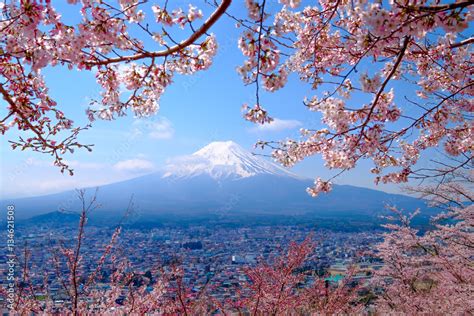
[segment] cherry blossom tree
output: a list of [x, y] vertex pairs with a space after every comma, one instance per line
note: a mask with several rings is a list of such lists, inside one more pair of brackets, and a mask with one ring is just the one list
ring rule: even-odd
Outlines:
[[[406, 182], [410, 178], [442, 177], [449, 172], [472, 166], [473, 131], [471, 122], [473, 109], [472, 48], [473, 38], [469, 34], [473, 16], [473, 0], [464, 0], [446, 3], [435, 1], [376, 1], [320, 0], [303, 8], [299, 0], [278, 0], [282, 7], [270, 13], [266, 0], [245, 0], [249, 17], [236, 17], [227, 12], [232, 0], [206, 1], [204, 5], [214, 6], [216, 10], [205, 19], [201, 10], [192, 5], [182, 9], [165, 0], [163, 5], [148, 5], [146, 0], [120, 0], [113, 4], [96, 0], [68, 0], [69, 4], [77, 7], [81, 15], [78, 24], [67, 24], [52, 1], [40, 0], [2, 2], [0, 21], [0, 90], [6, 105], [6, 115], [0, 119], [0, 131], [4, 134], [15, 128], [21, 131], [19, 139], [11, 140], [12, 148], [27, 149], [51, 154], [62, 171], [72, 171], [62, 158], [63, 154], [81, 148], [91, 150], [91, 145], [78, 142], [79, 131], [91, 126], [74, 126], [74, 122], [67, 118], [50, 95], [42, 74], [44, 68], [61, 66], [95, 73], [98, 84], [102, 87], [102, 98], [94, 101], [87, 113], [90, 120], [100, 119], [111, 120], [130, 111], [139, 116], [153, 115], [159, 108], [159, 99], [176, 74], [190, 74], [209, 68], [217, 51], [216, 37], [209, 33], [217, 20], [236, 21], [243, 32], [238, 44], [246, 60], [238, 70], [245, 84], [254, 84], [256, 88], [256, 105], [244, 105], [246, 119], [263, 125], [273, 120], [263, 105], [262, 88], [271, 93], [284, 87], [293, 73], [314, 89], [314, 95], [308, 95], [303, 104], [309, 109], [322, 115], [323, 127], [315, 123], [302, 129], [300, 140], [262, 141], [257, 145], [273, 148], [272, 156], [286, 166], [290, 166], [310, 156], [321, 155], [329, 168], [345, 171], [354, 168], [361, 159], [372, 160], [375, 182]], [[431, 148], [440, 148], [444, 154], [456, 158], [456, 163], [442, 168], [419, 167], [417, 163], [424, 152]], [[317, 179], [308, 192], [313, 196], [331, 189], [329, 180]], [[129, 92], [121, 93], [121, 85]], [[169, 31], [181, 28], [182, 32]]]
[[[314, 5], [299, 9], [300, 1], [282, 0], [283, 8], [272, 17], [266, 10], [266, 1], [247, 0], [249, 19], [240, 21], [245, 30], [238, 44], [247, 60], [239, 70], [245, 83], [256, 85], [256, 105], [247, 108], [246, 119], [262, 124], [272, 120], [262, 105], [259, 87], [271, 92], [284, 87], [290, 74], [297, 74], [303, 82], [308, 82], [315, 91], [314, 95], [306, 98], [304, 103], [308, 110], [320, 112], [326, 128], [302, 128], [300, 140], [287, 140], [278, 142], [260, 141], [257, 146], [273, 148], [273, 157], [286, 166], [291, 166], [307, 157], [318, 154], [322, 156], [328, 168], [344, 171], [354, 168], [361, 159], [370, 159], [374, 166], [371, 171], [375, 176], [375, 182], [407, 182], [409, 178], [443, 177], [450, 172], [472, 166], [473, 132], [471, 121], [473, 112], [472, 49], [473, 38], [467, 36], [473, 16], [472, 1], [458, 1], [441, 5], [438, 1], [367, 1], [323, 0]], [[441, 168], [420, 167], [416, 165], [422, 153], [430, 148], [442, 148], [443, 154], [457, 159], [453, 165], [437, 165]], [[331, 189], [331, 182], [318, 178], [308, 192], [314, 196]]]
[[376, 284], [381, 287], [383, 292], [377, 303], [377, 309], [382, 312], [390, 313], [425, 314], [468, 314], [474, 311], [473, 293], [474, 277], [474, 269], [472, 262], [474, 255], [474, 197], [472, 189], [473, 174], [463, 174], [441, 185], [418, 187], [410, 189], [419, 193], [425, 198], [430, 199], [433, 205], [445, 209], [445, 212], [433, 218], [433, 228], [424, 234], [411, 227], [410, 222], [415, 214], [408, 216], [394, 208], [395, 216], [399, 223], [393, 223], [385, 225], [390, 231], [384, 235], [384, 242], [377, 247], [385, 265], [376, 275]]
[[363, 306], [357, 300], [357, 288], [348, 285], [353, 273], [348, 274], [340, 284], [332, 285], [317, 275], [309, 286], [308, 275], [304, 270], [305, 263], [309, 261], [315, 247], [309, 236], [301, 244], [291, 243], [286, 254], [275, 258], [273, 263], [262, 262], [258, 266], [245, 268], [249, 281], [240, 292], [242, 297], [232, 304], [238, 311], [247, 311], [254, 315], [283, 315], [324, 313], [330, 315], [361, 312]]
[[[167, 0], [164, 6], [153, 5], [151, 9], [156, 24], [150, 26], [144, 22], [145, 14], [141, 8], [147, 1], [121, 0], [114, 6], [103, 1], [82, 1], [68, 0], [69, 5], [80, 5], [81, 21], [75, 25], [66, 24], [52, 1], [2, 1], [0, 9], [0, 91], [6, 103], [7, 115], [0, 120], [0, 131], [3, 135], [15, 127], [25, 135], [11, 141], [13, 149], [28, 149], [52, 155], [61, 171], [72, 171], [61, 156], [80, 147], [91, 151], [91, 145], [81, 143], [76, 139], [80, 131], [91, 126], [75, 127], [72, 120], [67, 118], [51, 97], [41, 72], [47, 67], [65, 66], [69, 68], [94, 72], [98, 83], [102, 88], [102, 98], [95, 101], [87, 112], [90, 121], [97, 119], [111, 120], [126, 113], [130, 109], [138, 116], [147, 116], [156, 112], [159, 107], [159, 99], [176, 74], [191, 74], [209, 67], [216, 52], [217, 45], [214, 35], [208, 33], [211, 27], [223, 14], [230, 4], [231, 0], [223, 0], [216, 10], [202, 23], [198, 21], [204, 18], [201, 10], [191, 5], [185, 10], [178, 8], [169, 9]], [[151, 38], [158, 49], [152, 50], [145, 47], [143, 38], [132, 37], [132, 30], [139, 30], [144, 37]], [[167, 28], [178, 27], [189, 33], [182, 41], [173, 37]], [[121, 96], [121, 84], [129, 91], [125, 97]], [[194, 23], [200, 23], [198, 28]]]

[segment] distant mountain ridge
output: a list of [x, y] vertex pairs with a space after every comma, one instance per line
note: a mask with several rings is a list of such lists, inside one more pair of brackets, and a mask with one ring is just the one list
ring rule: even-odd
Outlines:
[[[300, 177], [261, 157], [253, 155], [234, 142], [214, 142], [189, 156], [178, 158], [167, 165], [164, 171], [151, 174], [125, 181], [102, 186], [99, 191], [98, 199], [102, 207], [95, 213], [105, 215], [116, 216], [124, 212], [132, 195], [136, 204], [135, 215], [145, 219], [165, 214], [172, 216], [208, 215], [224, 217], [234, 215], [255, 214], [295, 216], [313, 214], [328, 216], [335, 214], [351, 214], [369, 217], [376, 217], [383, 213], [386, 205], [395, 205], [406, 210], [427, 209], [423, 201], [407, 196], [387, 193], [375, 190], [345, 185], [335, 185], [332, 192], [312, 198], [306, 193], [306, 188], [312, 184], [312, 180]], [[62, 193], [50, 195], [6, 201], [1, 204], [13, 203], [16, 207], [18, 218], [26, 218], [59, 210], [78, 211], [80, 206], [74, 191], [67, 191]]]
[[79, 212], [75, 213], [70, 212], [72, 213], [57, 211], [51, 212], [35, 216], [25, 221], [23, 224], [38, 225], [50, 225], [54, 226], [60, 224], [72, 223], [76, 224], [79, 220], [80, 216]]

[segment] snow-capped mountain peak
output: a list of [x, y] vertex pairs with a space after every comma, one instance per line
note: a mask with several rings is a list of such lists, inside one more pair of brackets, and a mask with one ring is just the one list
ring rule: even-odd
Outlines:
[[164, 177], [169, 177], [173, 176], [180, 177], [191, 177], [199, 175], [206, 174], [215, 179], [228, 178], [245, 178], [261, 174], [267, 174], [293, 177], [298, 178], [296, 175], [273, 163], [253, 154], [232, 141], [221, 141], [219, 142], [212, 142], [191, 155], [177, 158], [167, 165]]

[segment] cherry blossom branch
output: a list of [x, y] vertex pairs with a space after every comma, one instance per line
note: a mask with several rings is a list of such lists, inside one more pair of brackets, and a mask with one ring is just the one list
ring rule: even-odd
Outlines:
[[91, 66], [96, 66], [105, 65], [122, 62], [127, 62], [134, 61], [146, 58], [152, 58], [163, 57], [168, 56], [180, 51], [185, 48], [194, 43], [195, 41], [208, 32], [208, 31], [219, 19], [226, 11], [231, 4], [232, 0], [223, 0], [219, 6], [203, 24], [200, 28], [189, 37], [185, 40], [178, 44], [167, 49], [162, 51], [152, 52], [146, 52], [140, 53], [133, 55], [114, 58], [109, 58], [105, 60], [99, 61], [92, 61], [86, 63]]
[[43, 133], [37, 130], [37, 128], [30, 123], [29, 119], [24, 116], [22, 112], [16, 105], [7, 91], [3, 86], [3, 84], [0, 84], [0, 92], [3, 96], [3, 97], [8, 103], [13, 113], [17, 114], [22, 120], [23, 123], [27, 125], [32, 132], [34, 132], [41, 141], [46, 147], [49, 147], [54, 150], [56, 147], [51, 145], [50, 143], [43, 138]]
[[474, 37], [471, 37], [467, 39], [451, 45], [450, 47], [453, 48], [457, 48], [474, 43]]
[[474, 1], [472, 0], [467, 0], [469, 1], [464, 1], [448, 4], [442, 5], [428, 6], [424, 6], [414, 7], [413, 9], [426, 12], [434, 13], [453, 10], [460, 8], [465, 8], [469, 6], [474, 5]]
[[387, 85], [397, 70], [402, 61], [409, 43], [410, 37], [406, 36], [401, 48], [394, 65], [382, 84], [379, 89], [370, 108], [365, 120], [361, 125], [359, 140], [359, 142], [364, 133], [364, 129], [370, 121], [373, 112], [376, 107], [379, 100]]
[[256, 74], [255, 78], [256, 92], [256, 104], [259, 108], [260, 107], [259, 94], [259, 82], [260, 68], [261, 62], [262, 42], [261, 44], [262, 39], [263, 23], [265, 16], [265, 8], [266, 0], [263, 0], [261, 6], [260, 15], [259, 28], [257, 38], [257, 59]]

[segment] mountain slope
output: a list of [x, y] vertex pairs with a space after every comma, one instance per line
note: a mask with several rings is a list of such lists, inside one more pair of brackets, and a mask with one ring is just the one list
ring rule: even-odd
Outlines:
[[[336, 213], [359, 214], [366, 216], [376, 216], [384, 211], [385, 205], [395, 205], [410, 210], [426, 207], [422, 201], [407, 196], [390, 194], [379, 191], [351, 186], [335, 186], [331, 193], [312, 198], [304, 190], [312, 184], [312, 180], [299, 177], [272, 163], [252, 154], [233, 142], [216, 142], [210, 144], [192, 155], [175, 160], [167, 166], [164, 171], [117, 183], [106, 185], [100, 188], [98, 198], [102, 206], [98, 214], [122, 214], [133, 194], [135, 203], [135, 213], [144, 218], [165, 214], [180, 216], [199, 215], [209, 215], [230, 216], [236, 214], [275, 214], [288, 215], [315, 214], [329, 216]], [[20, 199], [13, 201], [17, 210], [17, 217], [24, 218], [59, 210], [77, 210], [79, 206], [75, 192], [69, 191], [63, 193], [39, 197]], [[89, 190], [90, 194], [95, 190]]]
[[260, 157], [254, 155], [244, 149], [239, 145], [232, 141], [224, 142], [213, 142], [189, 156], [179, 158], [166, 166], [166, 171], [163, 177], [192, 177], [200, 175], [208, 175], [214, 179], [220, 180], [230, 178], [234, 179], [251, 177], [257, 175], [263, 175], [261, 174], [286, 176], [298, 178], [298, 176], [273, 163], [267, 161]]

